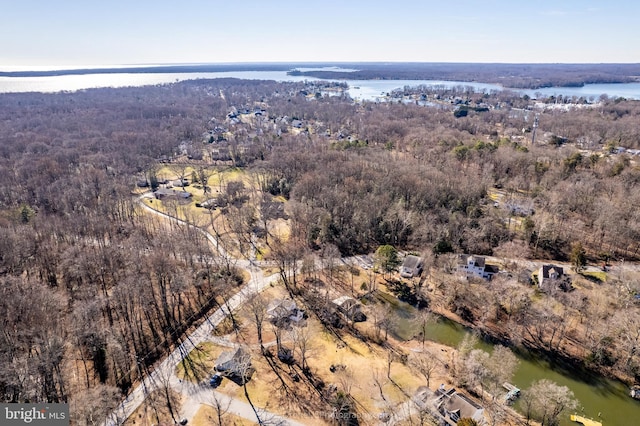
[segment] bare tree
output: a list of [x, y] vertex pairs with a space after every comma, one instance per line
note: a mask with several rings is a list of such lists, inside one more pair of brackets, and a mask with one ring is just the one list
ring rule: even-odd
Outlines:
[[509, 349], [501, 345], [497, 345], [487, 360], [485, 366], [487, 373], [485, 380], [486, 386], [491, 394], [493, 399], [495, 401], [499, 390], [501, 390], [503, 383], [508, 382], [511, 380], [518, 366], [518, 360], [514, 353]]
[[187, 166], [183, 164], [173, 164], [170, 166], [170, 170], [176, 174], [180, 183], [180, 187], [184, 190], [185, 185], [187, 182], [186, 178], [187, 174]]
[[263, 326], [266, 315], [267, 304], [264, 298], [260, 293], [256, 293], [249, 299], [248, 303], [252, 320], [255, 326], [259, 345], [262, 353], [264, 353], [263, 336]]
[[555, 426], [558, 424], [560, 415], [564, 412], [574, 410], [578, 407], [578, 403], [572, 391], [565, 386], [558, 385], [554, 382], [547, 379], [541, 379], [533, 383], [528, 390], [523, 391], [523, 399], [527, 421], [533, 417], [541, 422], [541, 426]]
[[151, 377], [155, 380], [158, 389], [160, 401], [168, 411], [173, 421], [177, 423], [179, 420], [179, 414], [178, 409], [180, 401], [179, 395], [173, 390], [170, 382], [171, 378], [171, 372], [161, 369], [157, 369]]
[[263, 425], [263, 419], [259, 410], [253, 403], [248, 392], [247, 385], [248, 382], [251, 378], [255, 370], [252, 365], [250, 356], [248, 353], [236, 361], [234, 369], [234, 375], [238, 382], [243, 388], [244, 394], [256, 417], [258, 424]]
[[96, 426], [102, 424], [111, 411], [117, 408], [121, 398], [121, 395], [118, 389], [107, 385], [100, 384], [89, 388], [82, 392], [75, 393], [70, 400], [70, 409], [74, 416], [74, 422], [80, 426]]
[[381, 339], [381, 331], [384, 331], [384, 340], [387, 341], [389, 331], [393, 329], [394, 324], [394, 320], [393, 309], [389, 304], [384, 303], [382, 304], [377, 304], [373, 306], [372, 311], [375, 329], [376, 329], [376, 338]]
[[411, 355], [410, 361], [410, 365], [416, 369], [427, 381], [427, 387], [431, 386], [430, 385], [430, 380], [433, 375], [442, 364], [441, 360], [429, 353], [422, 352], [424, 353], [415, 353]]
[[422, 347], [424, 349], [426, 338], [427, 332], [429, 325], [435, 321], [435, 317], [433, 313], [429, 311], [425, 310], [420, 310], [417, 315], [415, 321], [418, 327], [420, 335]]
[[292, 339], [294, 344], [294, 348], [297, 348], [300, 354], [300, 359], [301, 367], [304, 371], [308, 369], [308, 360], [310, 357], [310, 352], [312, 352], [314, 348], [313, 343], [313, 336], [312, 332], [308, 326], [303, 327], [294, 327], [291, 333]]
[[210, 175], [210, 171], [203, 167], [199, 167], [197, 171], [197, 175], [198, 179], [203, 187], [203, 190], [205, 195], [211, 192], [211, 188], [208, 186], [208, 182]]
[[228, 413], [232, 400], [227, 397], [222, 395], [213, 390], [211, 398], [211, 405], [214, 410], [214, 415], [209, 415], [208, 420], [213, 424], [217, 426], [224, 426], [227, 424], [225, 420], [226, 414]]

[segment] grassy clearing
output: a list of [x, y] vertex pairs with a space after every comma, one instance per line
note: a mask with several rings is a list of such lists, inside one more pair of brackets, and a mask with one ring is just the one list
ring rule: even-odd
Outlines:
[[213, 373], [216, 359], [225, 348], [221, 347], [209, 342], [204, 342], [191, 351], [176, 367], [176, 375], [181, 379], [197, 383], [207, 378]]
[[603, 271], [585, 271], [580, 274], [581, 275], [591, 281], [602, 283], [606, 282], [607, 278], [607, 273]]
[[250, 175], [243, 170], [238, 168], [230, 168], [222, 171], [216, 170], [210, 170], [211, 175], [208, 177], [207, 183], [212, 189], [222, 191], [228, 182], [235, 181], [241, 181], [246, 185], [251, 183]]

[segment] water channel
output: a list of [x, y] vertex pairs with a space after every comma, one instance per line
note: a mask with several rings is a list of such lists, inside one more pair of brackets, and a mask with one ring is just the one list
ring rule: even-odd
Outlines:
[[[528, 388], [532, 382], [541, 379], [548, 379], [560, 385], [566, 386], [573, 391], [581, 406], [576, 413], [601, 422], [604, 426], [624, 426], [640, 424], [640, 402], [630, 398], [628, 387], [620, 382], [587, 372], [575, 366], [563, 365], [528, 351], [517, 351], [519, 365], [511, 383], [523, 390]], [[427, 329], [426, 337], [430, 340], [452, 347], [457, 347], [466, 335], [471, 334], [471, 330], [456, 322], [444, 317], [439, 317], [437, 321], [430, 324]], [[416, 317], [416, 308], [392, 297], [385, 297], [386, 301], [390, 302], [397, 316], [397, 327], [394, 337], [404, 340], [410, 339], [417, 334], [416, 325], [412, 320]], [[477, 347], [488, 352], [494, 347], [489, 343], [480, 340]], [[578, 425], [570, 421], [567, 414], [562, 417], [561, 426]], [[515, 409], [520, 408], [516, 402]]]
[[[77, 91], [91, 88], [141, 86], [173, 83], [179, 81], [199, 79], [233, 78], [255, 80], [296, 81], [317, 81], [321, 79], [306, 76], [290, 75], [285, 71], [230, 71], [226, 72], [150, 73], [121, 73], [43, 76], [37, 77], [10, 77], [0, 76], [0, 93], [33, 92], [41, 92], [52, 93], [62, 91]], [[415, 87], [422, 85], [429, 87], [442, 88], [464, 87], [479, 92], [502, 91], [506, 88], [496, 84], [473, 82], [434, 80], [332, 80], [344, 82], [349, 85], [348, 94], [355, 99], [373, 101], [396, 89], [401, 89], [406, 86]], [[631, 99], [640, 99], [640, 83], [622, 83], [618, 84], [587, 84], [582, 87], [552, 87], [532, 90], [510, 89], [517, 92], [535, 97], [539, 94], [549, 96], [556, 95], [583, 97], [590, 100], [597, 100], [602, 93], [612, 97], [625, 97]]]

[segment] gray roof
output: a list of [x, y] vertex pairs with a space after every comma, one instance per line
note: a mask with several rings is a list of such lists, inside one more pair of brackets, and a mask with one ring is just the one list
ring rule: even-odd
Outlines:
[[459, 418], [465, 418], [463, 417], [471, 418], [478, 421], [481, 417], [483, 409], [478, 405], [462, 394], [456, 392], [452, 396], [445, 395], [442, 402], [442, 406], [446, 411], [452, 413], [457, 411]]
[[236, 369], [244, 363], [250, 363], [250, 355], [242, 347], [238, 347], [235, 349], [222, 352], [215, 362], [216, 370], [221, 371], [232, 371]]
[[421, 262], [422, 261], [420, 257], [412, 255], [409, 255], [405, 257], [402, 267], [405, 268], [410, 269], [414, 270]]
[[168, 197], [187, 198], [191, 197], [191, 193], [184, 191], [180, 191], [172, 189], [164, 188], [160, 188], [154, 192], [154, 194], [157, 198], [164, 197]]
[[343, 306], [347, 303], [351, 304], [353, 303], [357, 303], [357, 301], [352, 297], [345, 295], [344, 295], [333, 300], [332, 302], [337, 305], [339, 306]]
[[274, 317], [284, 317], [289, 315], [298, 308], [294, 300], [284, 298], [286, 299], [275, 299], [269, 302], [267, 309], [267, 314]]

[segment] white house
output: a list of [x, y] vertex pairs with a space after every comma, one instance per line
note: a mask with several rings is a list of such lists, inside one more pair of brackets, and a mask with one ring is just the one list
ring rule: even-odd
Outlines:
[[462, 273], [468, 278], [473, 277], [478, 277], [489, 281], [499, 270], [497, 266], [486, 264], [484, 257], [471, 255], [460, 255], [458, 259], [458, 265], [457, 270]]
[[420, 257], [412, 255], [406, 256], [402, 265], [400, 273], [401, 277], [406, 278], [410, 278], [418, 276], [422, 273], [423, 267], [423, 261]]

